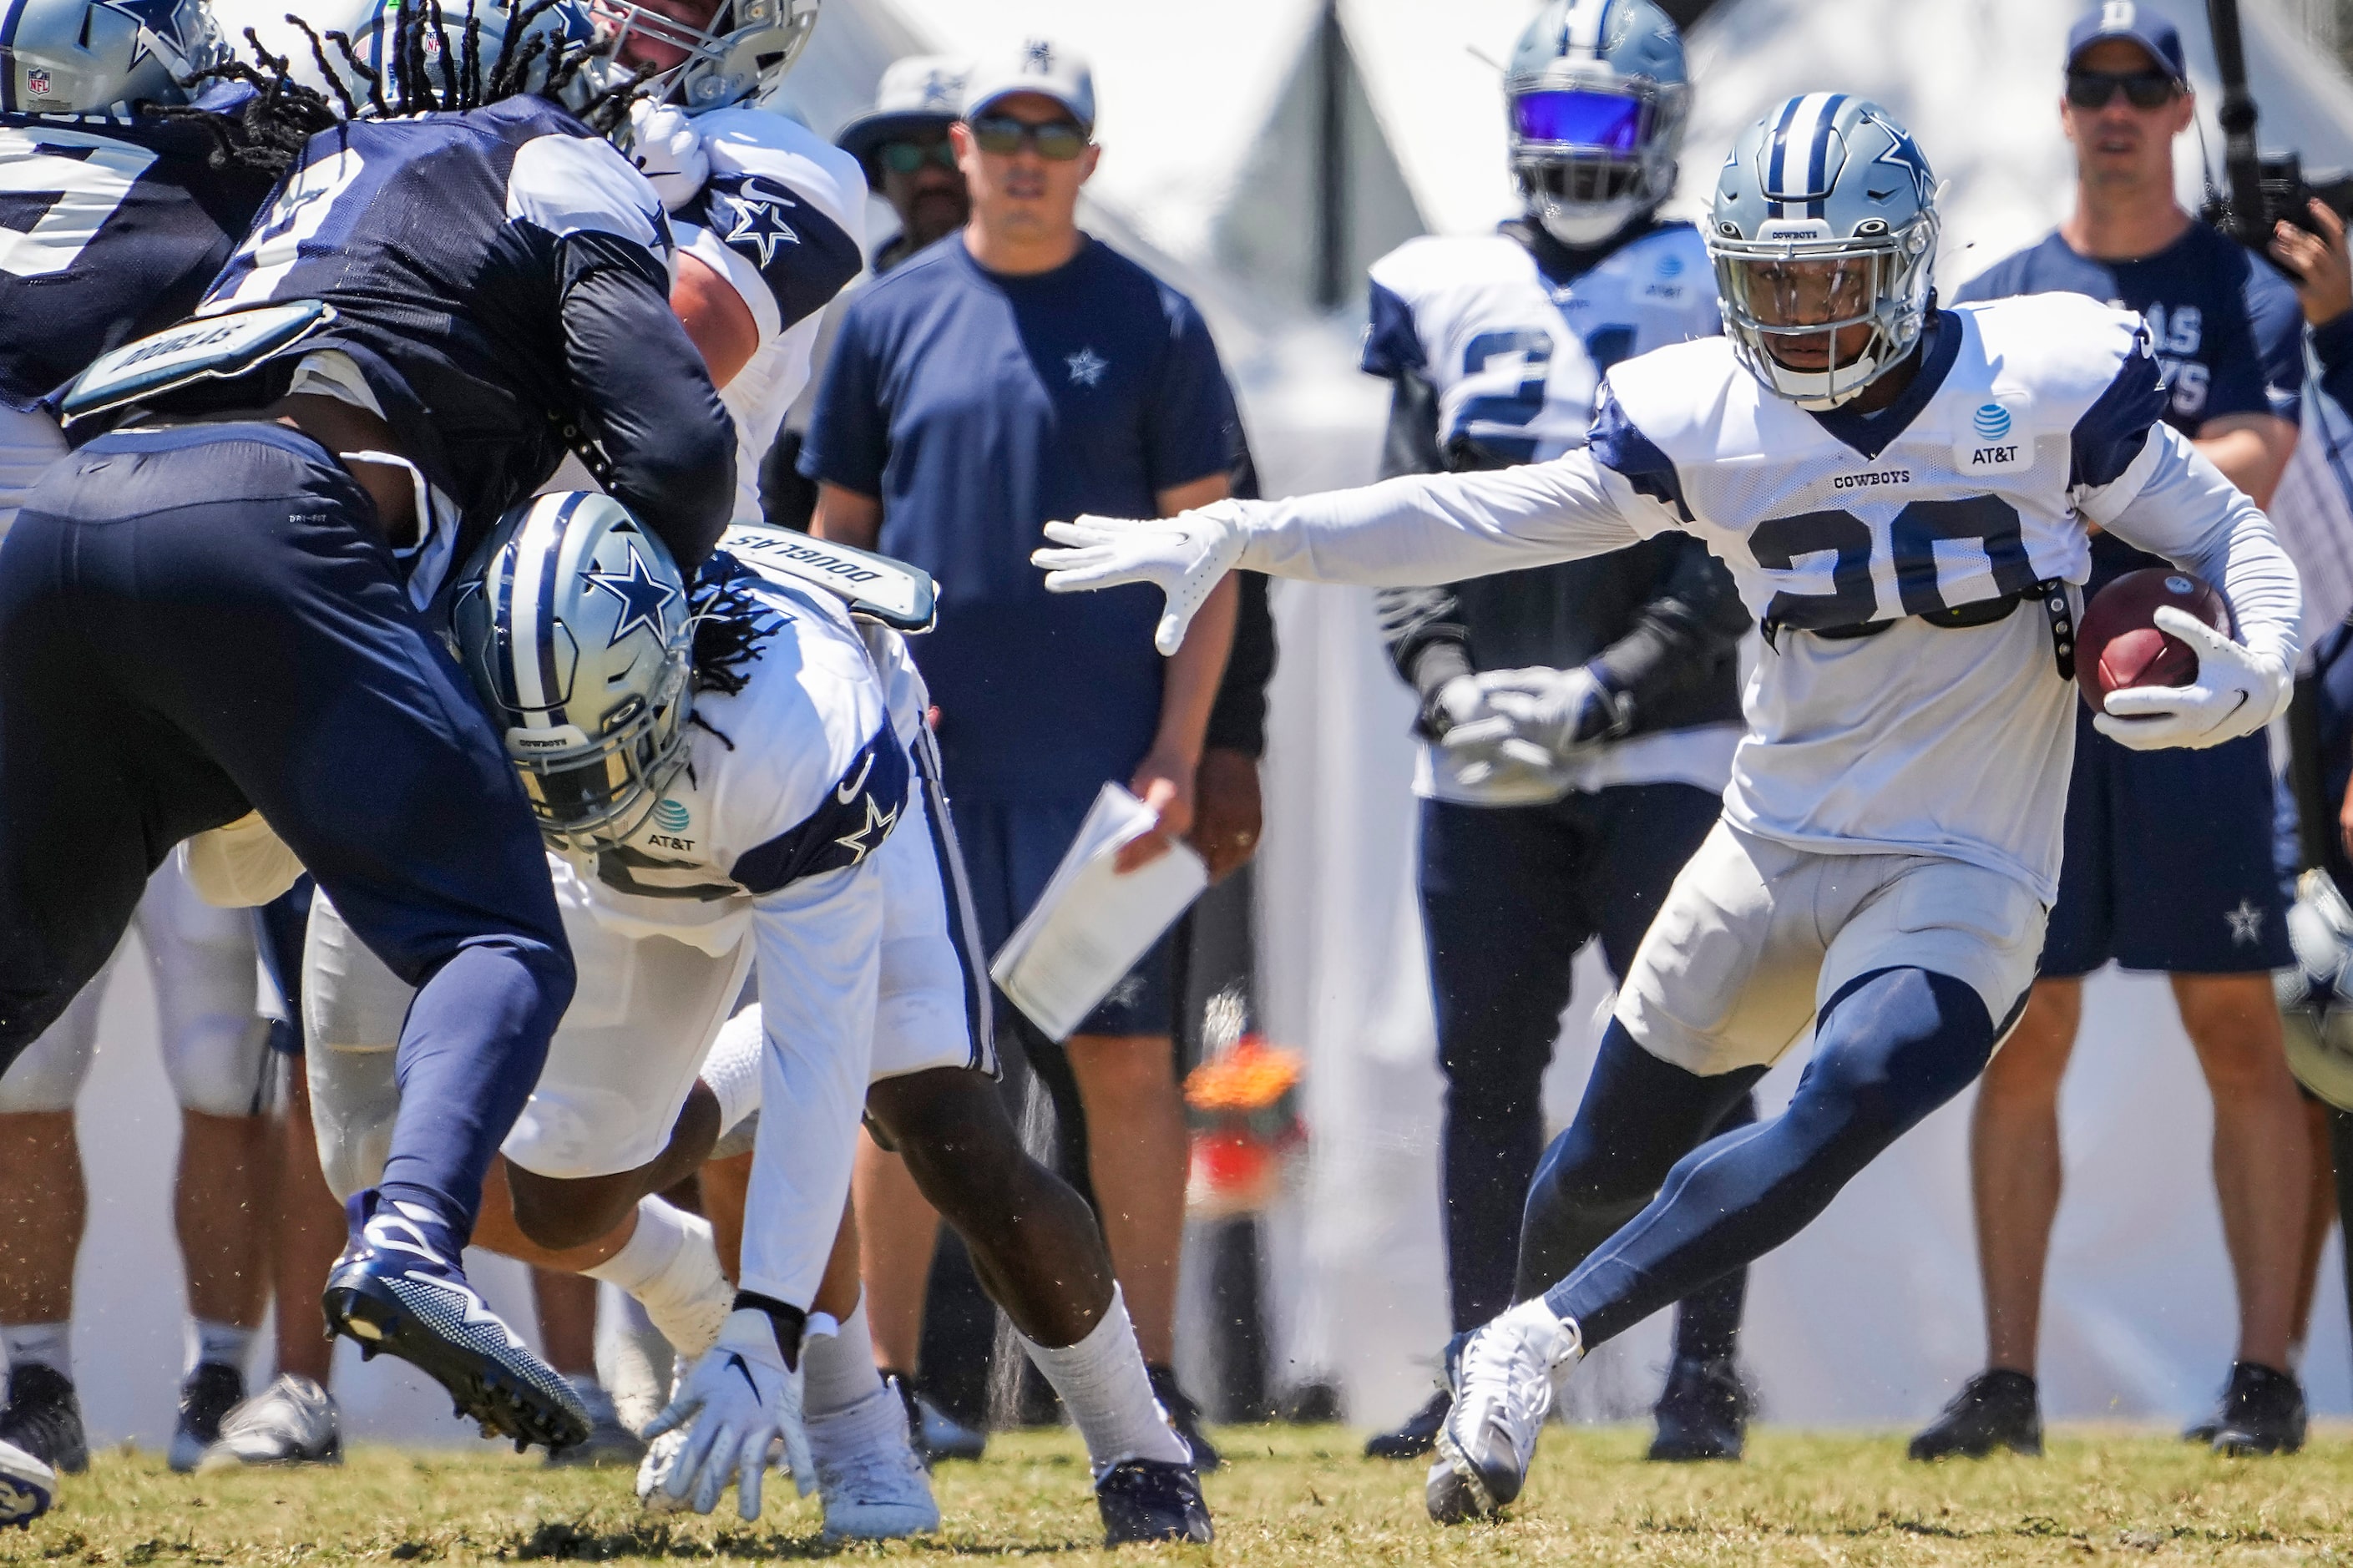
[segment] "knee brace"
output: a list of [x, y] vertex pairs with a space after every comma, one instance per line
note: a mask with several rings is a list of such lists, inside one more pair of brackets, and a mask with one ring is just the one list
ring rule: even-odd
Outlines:
[[185, 1110], [219, 1117], [253, 1116], [267, 1109], [270, 1074], [268, 1025], [260, 1011], [260, 984], [252, 917], [247, 910], [216, 908], [199, 899], [172, 858], [153, 874], [137, 917], [157, 1002], [163, 1058], [178, 1102]]

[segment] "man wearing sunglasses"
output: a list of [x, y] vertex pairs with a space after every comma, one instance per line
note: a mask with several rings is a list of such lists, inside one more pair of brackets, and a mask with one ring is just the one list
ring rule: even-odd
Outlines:
[[[1988, 1325], [1989, 1365], [1911, 1445], [1915, 1458], [2041, 1449], [2035, 1366], [2044, 1266], [2062, 1181], [2056, 1099], [2081, 1016], [2083, 976], [2108, 963], [2166, 973], [2215, 1103], [2214, 1171], [2241, 1310], [2240, 1341], [2221, 1411], [2189, 1435], [2233, 1453], [2291, 1450], [2302, 1442], [2305, 1402], [2288, 1363], [2308, 1174], [2307, 1130], [2284, 1051], [2267, 972], [2288, 962], [2284, 891], [2274, 864], [2274, 792], [2264, 738], [2260, 733], [2207, 751], [2134, 752], [2098, 733], [2080, 712], [2060, 886], [2032, 996], [2017, 1030], [1984, 1076], [1972, 1125], [1973, 1185]], [[2054, 234], [1963, 286], [1961, 301], [2050, 291], [2079, 292], [2144, 314], [2168, 396], [2165, 418], [2260, 505], [2268, 505], [2295, 440], [2304, 369], [2297, 295], [2272, 267], [2185, 213], [2174, 200], [2173, 139], [2191, 125], [2193, 108], [2178, 31], [2150, 8], [2118, 0], [2077, 21], [2070, 36], [2062, 119], [2078, 162], [2076, 209]], [[2094, 539], [2087, 598], [2120, 574], [2161, 563], [2105, 534]]]
[[[1740, 728], [1736, 648], [1747, 624], [1728, 574], [1696, 540], [1672, 535], [1604, 556], [1426, 588], [1385, 589], [1377, 601], [1396, 669], [1420, 695], [1419, 886], [1445, 1094], [1441, 1183], [1452, 1329], [1467, 1332], [1513, 1303], [1517, 1269], [1539, 1290], [1560, 1274], [1552, 1225], [1522, 1219], [1546, 1134], [1542, 1092], [1579, 950], [1596, 939], [1613, 975], [1622, 973], [1674, 878], [1714, 826]], [[1504, 81], [1510, 156], [1525, 212], [1490, 236], [1417, 237], [1373, 265], [1364, 369], [1394, 384], [1386, 474], [1493, 469], [1551, 458], [1584, 443], [1601, 376], [1620, 360], [1720, 330], [1703, 240], [1690, 224], [1654, 216], [1672, 187], [1692, 91], [1674, 24], [1646, 0], [1552, 0], [1524, 31]], [[1749, 1401], [1734, 1363], [1746, 1275], [1737, 1268], [1682, 1304], [1652, 1457], [1664, 1460], [1737, 1458]], [[1430, 1455], [1451, 1400], [1441, 1391], [1399, 1426], [1370, 1439], [1367, 1456], [1404, 1459]], [[1556, 754], [1505, 712], [1544, 703], [1575, 711], [1574, 744]], [[1755, 1118], [1744, 1097], [1726, 1125]]]
[[949, 133], [961, 110], [966, 75], [965, 62], [946, 56], [921, 55], [896, 60], [883, 73], [873, 109], [848, 122], [835, 137], [836, 145], [860, 161], [871, 188], [882, 196], [900, 220], [901, 231], [874, 253], [869, 265], [878, 276], [965, 225], [971, 205]]
[[[1163, 516], [1227, 496], [1239, 429], [1233, 401], [1205, 325], [1189, 301], [1078, 227], [1076, 202], [1099, 157], [1092, 76], [1083, 61], [1051, 42], [1033, 39], [1008, 58], [977, 65], [951, 138], [972, 205], [962, 237], [926, 249], [866, 287], [844, 314], [799, 468], [820, 486], [813, 532], [920, 564], [940, 582], [939, 628], [912, 645], [938, 712], [936, 729], [986, 948], [996, 951], [1036, 900], [1104, 782], [1124, 784], [1158, 815], [1160, 830], [1130, 849], [1138, 865], [1191, 828], [1205, 735], [1237, 615], [1229, 586], [1186, 645], [1164, 660], [1137, 641], [1157, 614], [1148, 593], [1080, 612], [1044, 593], [1025, 559], [1045, 519], [1121, 502]], [[1159, 1399], [1187, 1432], [1198, 1462], [1215, 1463], [1169, 1371], [1186, 1160], [1183, 1107], [1173, 1068], [1171, 946], [1164, 940], [1063, 1046], [1008, 1016], [1030, 1063], [1053, 1094], [1069, 1158], [1091, 1178], [1122, 1290]]]

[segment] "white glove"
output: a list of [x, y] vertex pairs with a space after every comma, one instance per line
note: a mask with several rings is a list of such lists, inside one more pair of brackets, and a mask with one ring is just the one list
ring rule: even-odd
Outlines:
[[1563, 760], [1608, 733], [1616, 720], [1609, 691], [1588, 668], [1528, 668], [1486, 672], [1476, 677], [1486, 704], [1495, 718], [1487, 721], [1517, 742], [1545, 753], [1548, 763]]
[[1476, 788], [1502, 782], [1506, 774], [1516, 773], [1547, 780], [1556, 766], [1552, 753], [1520, 738], [1510, 721], [1490, 707], [1489, 693], [1481, 676], [1465, 673], [1448, 679], [1435, 694], [1437, 705], [1446, 717], [1448, 724], [1439, 742], [1459, 783]]
[[2155, 611], [2154, 625], [2192, 647], [2199, 658], [2196, 683], [2183, 687], [2135, 687], [2109, 694], [2105, 712], [2094, 717], [2094, 728], [2119, 743], [2139, 750], [2211, 747], [2261, 731], [2289, 704], [2293, 689], [2290, 672], [2277, 656], [2254, 651], [2177, 606], [2165, 605]]
[[628, 157], [654, 187], [668, 211], [677, 213], [699, 194], [710, 174], [710, 163], [699, 133], [686, 114], [673, 105], [651, 105], [640, 99], [631, 109], [632, 133]]
[[674, 1429], [684, 1428], [684, 1441], [661, 1479], [661, 1489], [672, 1502], [684, 1501], [698, 1513], [710, 1514], [731, 1480], [738, 1489], [738, 1515], [747, 1522], [760, 1517], [762, 1482], [774, 1446], [782, 1442], [787, 1468], [806, 1488], [814, 1473], [802, 1416], [803, 1384], [800, 1371], [786, 1366], [768, 1314], [743, 1307], [731, 1313], [716, 1344], [697, 1362], [665, 1408], [641, 1434], [650, 1443]]
[[1214, 588], [1240, 558], [1245, 545], [1239, 502], [1221, 501], [1165, 519], [1132, 521], [1087, 516], [1067, 522], [1049, 521], [1042, 531], [1050, 542], [1071, 548], [1037, 550], [1031, 556], [1032, 564], [1045, 570], [1048, 591], [1060, 593], [1089, 591], [1135, 582], [1151, 582], [1163, 588], [1166, 605], [1155, 637], [1159, 653], [1172, 658], [1182, 645], [1189, 622]]

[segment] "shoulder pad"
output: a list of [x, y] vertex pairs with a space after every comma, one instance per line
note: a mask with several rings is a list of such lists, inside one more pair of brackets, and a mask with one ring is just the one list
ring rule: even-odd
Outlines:
[[1999, 369], [1993, 389], [2029, 395], [2061, 425], [2070, 424], [2105, 393], [2132, 356], [2150, 353], [2146, 325], [2137, 313], [2116, 309], [2091, 298], [2068, 291], [2013, 296], [1954, 307], [1977, 338], [1977, 352]]
[[1752, 406], [1757, 400], [1773, 401], [1736, 359], [1730, 341], [1718, 335], [1668, 345], [1614, 365], [1607, 382], [1627, 420], [1666, 454], [1677, 460], [1698, 460], [1713, 455], [1728, 410], [1746, 399]]
[[934, 584], [925, 571], [892, 558], [763, 524], [736, 524], [725, 530], [720, 544], [737, 563], [763, 575], [800, 587], [819, 589], [846, 604], [853, 613], [905, 633], [931, 631], [936, 617]]

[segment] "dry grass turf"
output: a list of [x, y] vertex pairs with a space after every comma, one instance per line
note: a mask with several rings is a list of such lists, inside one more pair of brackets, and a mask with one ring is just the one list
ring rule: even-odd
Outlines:
[[[1670, 1468], [1642, 1462], [1642, 1430], [1549, 1431], [1525, 1501], [1499, 1523], [1440, 1531], [1422, 1515], [1419, 1468], [1360, 1459], [1356, 1436], [1337, 1428], [1229, 1428], [1220, 1435], [1235, 1462], [1208, 1484], [1220, 1534], [1214, 1548], [1128, 1549], [1116, 1561], [1220, 1562], [1262, 1568], [1345, 1568], [1388, 1563], [1708, 1564], [1840, 1563], [2353, 1563], [2353, 1433], [2326, 1431], [2295, 1458], [2229, 1462], [2147, 1431], [2062, 1433], [2045, 1460], [1909, 1465], [1897, 1437], [1761, 1433], [1746, 1465]], [[1000, 1435], [983, 1463], [944, 1465], [935, 1479], [948, 1525], [939, 1537], [878, 1547], [828, 1548], [818, 1540], [817, 1506], [778, 1485], [758, 1527], [733, 1519], [654, 1521], [638, 1514], [626, 1473], [554, 1471], [506, 1455], [361, 1449], [343, 1469], [178, 1479], [154, 1455], [103, 1455], [31, 1532], [0, 1531], [0, 1565], [183, 1563], [285, 1564], [501, 1561], [714, 1562], [832, 1556], [947, 1564], [988, 1560], [1077, 1565], [1105, 1562], [1076, 1440], [1063, 1433]]]

